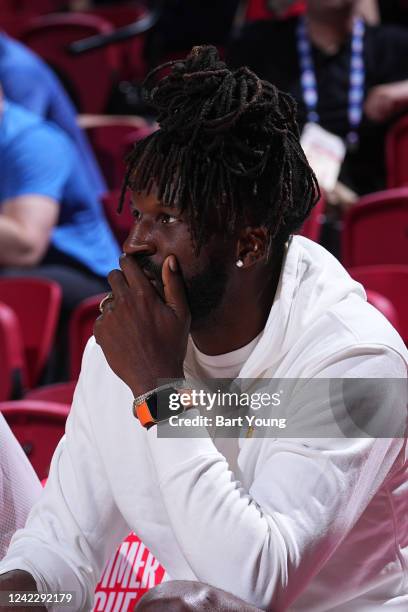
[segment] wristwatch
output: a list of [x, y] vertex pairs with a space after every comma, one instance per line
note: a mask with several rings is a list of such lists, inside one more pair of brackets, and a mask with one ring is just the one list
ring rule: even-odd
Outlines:
[[141, 425], [148, 429], [154, 425], [161, 422], [166, 421], [171, 417], [181, 414], [193, 406], [192, 395], [192, 390], [188, 388], [181, 388], [177, 386], [165, 386], [165, 388], [159, 388], [154, 390], [135, 399], [133, 403], [133, 414], [140, 421]]

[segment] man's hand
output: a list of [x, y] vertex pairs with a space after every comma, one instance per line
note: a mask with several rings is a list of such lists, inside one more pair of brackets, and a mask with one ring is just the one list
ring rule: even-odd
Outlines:
[[183, 280], [175, 255], [167, 256], [162, 269], [162, 279], [164, 287], [164, 301], [160, 296], [134, 259], [129, 256], [123, 255], [120, 260], [121, 270], [114, 270], [107, 276], [113, 292], [113, 300], [107, 301], [102, 314], [96, 321], [94, 328], [95, 341], [100, 345], [111, 368], [130, 388], [135, 396], [148, 391], [157, 386], [160, 378], [180, 378], [184, 377], [183, 362], [185, 357], [191, 317], [186, 298]]
[[229, 593], [220, 589], [199, 582], [187, 581], [169, 581], [161, 584], [150, 590], [144, 595], [136, 606], [135, 612], [158, 612], [162, 611], [171, 612], [261, 612], [259, 609], [249, 604]]
[[[0, 576], [0, 592], [9, 591], [37, 591], [37, 587], [34, 578], [28, 572], [20, 570], [14, 570], [1, 575]], [[46, 608], [43, 606], [36, 606], [22, 607], [18, 606], [18, 612], [46, 612]], [[16, 606], [0, 605], [0, 612], [7, 612], [16, 611]]]
[[408, 107], [408, 80], [394, 83], [379, 85], [371, 89], [368, 94], [365, 104], [365, 113], [368, 118], [375, 122], [384, 122], [392, 118], [392, 116]]

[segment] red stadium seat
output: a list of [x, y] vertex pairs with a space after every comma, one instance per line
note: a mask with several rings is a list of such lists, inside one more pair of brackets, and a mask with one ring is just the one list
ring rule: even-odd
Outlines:
[[122, 27], [140, 19], [142, 17], [147, 13], [147, 3], [139, 0], [131, 0], [128, 2], [115, 3], [114, 1], [110, 4], [95, 6], [82, 12], [89, 14], [96, 15], [105, 19], [112, 23], [117, 28]]
[[1, 10], [7, 12], [5, 11], [18, 15], [31, 13], [33, 15], [37, 15], [55, 12], [64, 8], [65, 0], [1, 0]]
[[68, 405], [30, 400], [20, 400], [20, 401], [0, 403], [0, 411], [5, 418], [17, 439], [25, 451], [38, 476], [41, 480], [47, 477], [52, 456], [58, 443], [65, 431], [65, 423], [70, 410]]
[[[147, 73], [147, 68], [144, 56], [144, 47], [146, 39], [146, 35], [142, 34], [121, 42], [115, 43], [115, 47], [120, 56], [120, 80], [143, 80]], [[142, 1], [132, 0], [128, 3], [122, 3], [118, 4], [114, 3], [107, 5], [95, 6], [85, 12], [102, 18], [110, 22], [118, 29], [138, 21], [145, 17], [148, 13], [146, 3]]]
[[316, 242], [319, 242], [320, 235], [323, 221], [326, 203], [322, 196], [320, 199], [312, 210], [299, 232], [299, 234]]
[[66, 382], [47, 385], [42, 387], [38, 387], [29, 391], [24, 395], [24, 399], [53, 402], [71, 405], [77, 381]]
[[83, 301], [75, 310], [71, 318], [70, 325], [70, 344], [71, 366], [71, 378], [74, 380], [78, 378], [80, 371], [83, 352], [88, 340], [93, 334], [93, 328], [96, 318], [100, 315], [99, 307], [99, 303], [106, 294], [102, 294], [88, 298]]
[[52, 346], [59, 317], [61, 302], [61, 289], [57, 283], [43, 279], [20, 277], [22, 278], [0, 278], [0, 300], [12, 308], [17, 315], [21, 328], [28, 376], [27, 385], [31, 388], [37, 383], [44, 367]]
[[133, 143], [144, 138], [152, 133], [154, 129], [146, 123], [144, 119], [136, 117], [132, 117], [126, 121], [126, 119], [114, 118], [109, 122], [87, 128], [86, 130], [109, 189], [119, 189], [122, 184], [125, 173], [125, 157], [130, 150]]
[[0, 7], [0, 23], [1, 31], [5, 33], [14, 38], [18, 38], [24, 30], [25, 25], [32, 17], [32, 15], [24, 16], [22, 17], [17, 14], [4, 12], [3, 11], [2, 7]]
[[[396, 323], [393, 323], [406, 344], [408, 344], [408, 265], [380, 265], [373, 266], [349, 268], [348, 271], [352, 277], [363, 285], [367, 291], [376, 292], [380, 294], [390, 302], [396, 313]], [[384, 311], [385, 316], [390, 319]]]
[[109, 22], [99, 17], [78, 13], [48, 15], [36, 18], [31, 21], [21, 36], [21, 40], [37, 53], [49, 64], [53, 67], [81, 112], [101, 114], [105, 111], [113, 85], [117, 78], [119, 67], [119, 57], [116, 49], [112, 46], [82, 54], [78, 56], [71, 54], [68, 49], [69, 45], [74, 42], [93, 35], [111, 33], [114, 28]]
[[[270, 19], [274, 17], [274, 12], [268, 8], [268, 0], [249, 0], [247, 4], [246, 15], [246, 20], [249, 21]], [[290, 6], [284, 16], [285, 19], [305, 12], [306, 2], [303, 0], [298, 0]]]
[[389, 189], [408, 185], [408, 114], [399, 120], [392, 126], [387, 135], [386, 142], [386, 157], [387, 179], [387, 184]]
[[11, 399], [16, 399], [21, 397], [25, 383], [26, 373], [23, 346], [20, 327], [18, 319], [14, 311], [4, 303], [0, 302], [0, 351], [1, 359], [0, 382], [0, 401]]
[[117, 213], [118, 204], [120, 196], [120, 190], [115, 190], [104, 195], [102, 199], [105, 215], [112, 230], [119, 244], [122, 245], [126, 238], [134, 221], [130, 210], [129, 201], [129, 193], [127, 193], [124, 205], [121, 214]]
[[397, 189], [379, 192], [362, 197], [345, 215], [342, 236], [342, 254], [343, 264], [348, 267], [389, 264], [408, 264], [408, 186]]

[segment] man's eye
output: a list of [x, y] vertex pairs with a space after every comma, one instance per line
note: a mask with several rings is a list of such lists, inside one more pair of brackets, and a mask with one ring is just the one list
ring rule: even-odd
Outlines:
[[139, 211], [136, 209], [132, 209], [131, 212], [132, 216], [136, 219], [138, 219], [140, 215]]
[[164, 215], [161, 215], [161, 222], [164, 224], [171, 224], [177, 222], [178, 218], [174, 216], [166, 214], [162, 214]]

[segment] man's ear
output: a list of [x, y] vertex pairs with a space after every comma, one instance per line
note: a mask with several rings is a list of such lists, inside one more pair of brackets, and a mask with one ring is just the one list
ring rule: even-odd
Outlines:
[[250, 226], [246, 226], [240, 231], [237, 242], [236, 249], [236, 260], [238, 267], [245, 267], [247, 268], [262, 260], [266, 260], [268, 239], [268, 230], [263, 226], [258, 226], [254, 227]]

